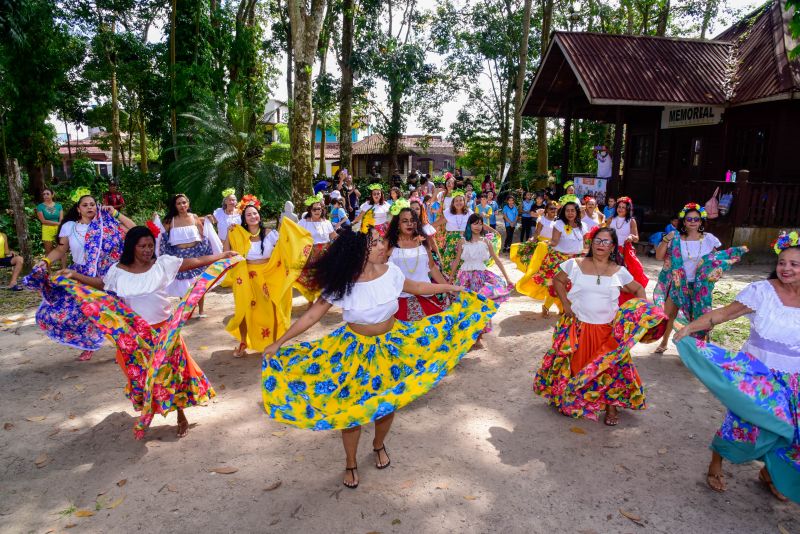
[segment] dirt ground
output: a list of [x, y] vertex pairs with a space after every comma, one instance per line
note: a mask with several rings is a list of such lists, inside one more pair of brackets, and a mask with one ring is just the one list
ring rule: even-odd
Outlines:
[[[758, 464], [725, 465], [729, 491], [716, 495], [704, 485], [709, 442], [724, 415], [720, 403], [682, 366], [672, 344], [666, 355], [652, 355], [653, 344], [634, 348], [635, 361], [647, 387], [648, 407], [644, 412], [622, 412], [618, 427], [560, 416], [531, 391], [532, 377], [548, 346], [555, 319], [538, 319], [539, 305], [519, 295], [502, 306], [483, 350], [472, 352], [435, 390], [399, 412], [386, 444], [393, 463], [386, 471], [375, 470], [371, 443], [372, 427], [366, 428], [359, 456], [361, 486], [355, 491], [342, 487], [343, 452], [338, 432], [312, 432], [290, 428], [268, 419], [260, 403], [260, 355], [235, 360], [230, 353], [235, 344], [222, 329], [232, 310], [232, 294], [217, 290], [206, 299], [210, 318], [192, 320], [183, 332], [193, 355], [219, 393], [209, 405], [186, 411], [192, 426], [186, 439], [175, 438], [175, 416], [156, 419], [145, 441], [133, 441], [134, 412], [123, 394], [124, 381], [108, 344], [88, 363], [74, 361], [78, 352], [54, 344], [41, 333], [28, 315], [0, 318], [0, 421], [5, 425], [0, 434], [0, 532], [323, 532], [340, 533], [444, 532], [697, 533], [800, 533], [800, 506], [778, 502], [757, 483]], [[767, 266], [739, 266], [724, 280], [735, 287], [766, 276]], [[305, 336], [309, 340], [330, 330], [342, 317], [333, 312]], [[647, 259], [648, 272], [654, 280], [659, 265]], [[302, 298], [295, 299], [295, 316], [305, 309]], [[223, 466], [234, 473], [222, 474], [212, 471]], [[506, 262], [515, 279], [521, 275]]]

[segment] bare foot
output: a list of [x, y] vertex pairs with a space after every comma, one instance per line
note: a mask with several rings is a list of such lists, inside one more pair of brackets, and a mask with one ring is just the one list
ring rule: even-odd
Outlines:
[[767, 488], [772, 493], [775, 498], [782, 502], [785, 502], [789, 499], [781, 493], [780, 493], [773, 483], [771, 478], [768, 472], [764, 466], [759, 473], [759, 479]]
[[177, 413], [178, 420], [177, 435], [178, 438], [182, 438], [188, 435], [189, 423], [183, 411], [179, 409]]
[[707, 483], [710, 488], [714, 491], [720, 493], [725, 492], [727, 489], [724, 479], [724, 475], [721, 471], [721, 468], [719, 472], [713, 472], [710, 466], [707, 476]]
[[88, 361], [92, 358], [93, 354], [94, 351], [92, 351], [86, 350], [81, 353], [77, 359], [77, 361]]
[[541, 313], [541, 317], [543, 318], [547, 318], [549, 315], [549, 309], [543, 307]]

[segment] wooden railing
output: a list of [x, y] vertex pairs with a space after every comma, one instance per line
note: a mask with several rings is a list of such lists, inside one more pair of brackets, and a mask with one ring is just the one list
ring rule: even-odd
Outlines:
[[800, 226], [800, 184], [764, 183], [749, 183], [743, 185], [735, 196], [734, 203], [738, 200], [740, 204], [739, 208], [734, 206], [735, 213], [741, 218], [741, 226], [773, 227], [786, 228]]

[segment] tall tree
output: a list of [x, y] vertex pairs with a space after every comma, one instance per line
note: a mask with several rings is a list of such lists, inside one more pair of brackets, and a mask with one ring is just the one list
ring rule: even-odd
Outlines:
[[291, 49], [293, 54], [294, 90], [293, 106], [291, 110], [291, 124], [290, 141], [292, 153], [291, 172], [294, 200], [299, 206], [305, 196], [312, 192], [312, 173], [311, 154], [313, 150], [308, 133], [311, 125], [312, 71], [326, 6], [325, 0], [310, 0], [310, 5], [304, 0], [287, 0], [292, 37]]
[[340, 163], [341, 168], [351, 169], [352, 159], [352, 140], [351, 136], [352, 126], [353, 94], [354, 72], [352, 63], [353, 49], [354, 16], [355, 4], [354, 0], [342, 0], [342, 24], [340, 52], [338, 56], [338, 63], [341, 73], [341, 87], [339, 95], [340, 106], [339, 119], [339, 141]]
[[[536, 127], [537, 151], [537, 175], [545, 175], [548, 171], [548, 151], [547, 128], [547, 119], [543, 117], [538, 117]], [[540, 61], [543, 61], [550, 42], [550, 37], [553, 15], [553, 0], [543, 0], [542, 5], [542, 12], [541, 35]]]
[[516, 80], [515, 79], [514, 117], [512, 135], [512, 150], [509, 174], [509, 181], [514, 181], [518, 179], [521, 165], [521, 142], [522, 120], [522, 106], [524, 91], [524, 85], [527, 68], [530, 25], [532, 6], [532, 0], [525, 0], [524, 4], [522, 26], [522, 33], [520, 38], [519, 51]]

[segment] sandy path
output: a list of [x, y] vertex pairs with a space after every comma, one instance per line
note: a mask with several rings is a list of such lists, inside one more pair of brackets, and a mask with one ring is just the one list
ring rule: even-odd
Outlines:
[[[0, 418], [6, 429], [0, 432], [0, 532], [64, 532], [109, 532], [199, 530], [210, 532], [664, 532], [781, 532], [800, 533], [800, 507], [775, 501], [757, 484], [758, 465], [725, 466], [730, 490], [721, 496], [706, 489], [703, 476], [708, 460], [707, 445], [723, 416], [720, 404], [683, 368], [673, 348], [664, 355], [651, 355], [652, 345], [634, 349], [638, 368], [648, 388], [648, 409], [637, 413], [623, 412], [619, 427], [561, 417], [531, 392], [531, 379], [549, 342], [554, 319], [537, 319], [538, 305], [519, 295], [503, 306], [484, 350], [473, 352], [431, 393], [399, 412], [387, 443], [393, 466], [385, 471], [374, 470], [370, 428], [366, 430], [359, 455], [361, 485], [355, 492], [340, 485], [343, 453], [337, 432], [312, 433], [279, 425], [264, 415], [259, 390], [260, 357], [234, 360], [229, 353], [234, 344], [221, 327], [231, 310], [232, 295], [216, 292], [207, 298], [207, 309], [218, 316], [191, 322], [185, 331], [190, 350], [217, 389], [218, 397], [209, 405], [186, 412], [193, 425], [187, 438], [175, 439], [175, 416], [156, 419], [146, 442], [132, 440], [133, 412], [123, 393], [123, 379], [108, 345], [89, 363], [74, 362], [76, 353], [49, 342], [30, 321], [4, 324], [0, 334]], [[741, 266], [727, 280], [737, 286], [764, 275], [765, 268]], [[341, 315], [332, 313], [306, 337], [312, 338], [330, 330]], [[90, 517], [58, 514], [72, 505], [96, 513]], [[233, 475], [212, 474], [208, 470], [224, 465], [239, 468]], [[640, 519], [642, 527], [620, 514], [620, 510]], [[648, 262], [648, 270], [655, 276], [656, 262]], [[305, 309], [298, 297], [295, 314]]]

